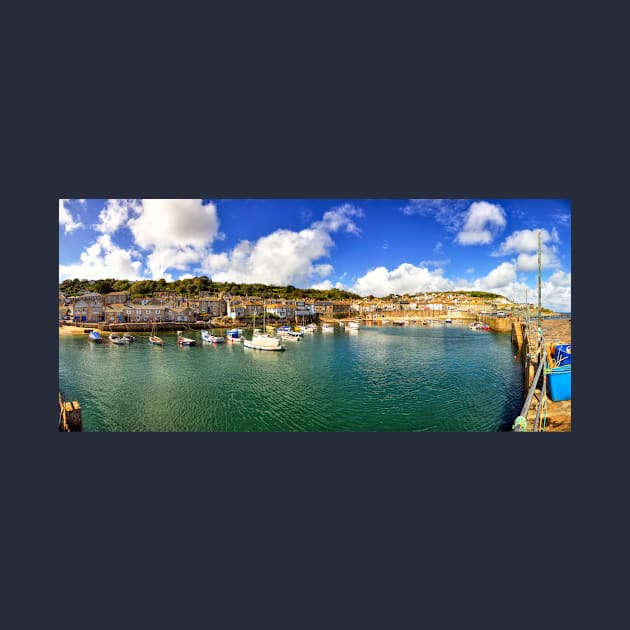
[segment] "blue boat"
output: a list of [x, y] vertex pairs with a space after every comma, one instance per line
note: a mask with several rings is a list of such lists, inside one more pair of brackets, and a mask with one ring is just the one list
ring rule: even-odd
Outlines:
[[241, 334], [241, 329], [236, 328], [227, 330], [226, 335], [226, 340], [229, 342], [242, 342], [243, 338]]
[[103, 343], [103, 339], [99, 332], [94, 330], [88, 334], [88, 341], [94, 342], [97, 343]]

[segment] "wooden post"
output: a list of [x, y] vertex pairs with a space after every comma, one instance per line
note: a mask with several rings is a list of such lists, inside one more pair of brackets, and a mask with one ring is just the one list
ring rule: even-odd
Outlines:
[[76, 401], [68, 402], [63, 402], [60, 394], [59, 393], [60, 417], [59, 430], [65, 432], [82, 432], [83, 428], [82, 419], [82, 413], [80, 404]]

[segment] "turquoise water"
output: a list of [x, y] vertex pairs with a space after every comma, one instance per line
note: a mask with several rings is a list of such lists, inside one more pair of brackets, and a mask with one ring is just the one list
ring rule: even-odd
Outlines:
[[333, 333], [307, 334], [301, 342], [286, 342], [286, 352], [262, 352], [227, 343], [216, 345], [202, 343], [199, 331], [186, 331], [186, 335], [197, 339], [197, 346], [178, 348], [175, 335], [163, 333], [165, 347], [152, 346], [147, 335], [136, 333], [137, 343], [122, 346], [89, 343], [84, 335], [59, 337], [60, 390], [65, 400], [78, 400], [82, 406], [84, 431], [497, 431], [508, 430], [520, 410], [523, 399], [522, 373], [508, 334], [468, 330], [467, 326], [435, 324], [430, 326], [366, 327], [352, 334], [337, 327]]

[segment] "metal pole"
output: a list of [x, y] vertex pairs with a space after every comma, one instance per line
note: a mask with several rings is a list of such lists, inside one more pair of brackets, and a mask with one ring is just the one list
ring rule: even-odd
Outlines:
[[539, 327], [541, 324], [541, 275], [542, 271], [541, 256], [541, 230], [538, 230], [538, 321]]

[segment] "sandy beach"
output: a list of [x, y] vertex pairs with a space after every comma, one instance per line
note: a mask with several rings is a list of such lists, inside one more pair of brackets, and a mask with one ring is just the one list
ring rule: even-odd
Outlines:
[[59, 326], [59, 336], [72, 335], [82, 335], [86, 336], [91, 329], [79, 327], [71, 326]]

